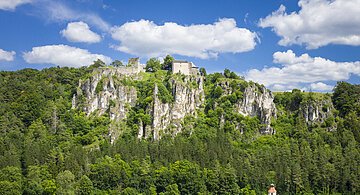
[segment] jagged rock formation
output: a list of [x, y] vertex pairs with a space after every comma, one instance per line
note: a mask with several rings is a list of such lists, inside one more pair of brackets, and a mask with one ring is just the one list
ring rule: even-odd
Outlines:
[[136, 90], [134, 87], [115, 84], [113, 76], [120, 75], [132, 75], [138, 72], [123, 72], [121, 68], [106, 68], [99, 68], [93, 72], [93, 76], [88, 79], [84, 80], [85, 81], [80, 80], [77, 92], [77, 94], [74, 94], [72, 107], [75, 108], [81, 104], [85, 113], [88, 115], [96, 111], [97, 115], [101, 115], [108, 111], [111, 119], [115, 119], [120, 120], [125, 118], [128, 110], [126, 105], [134, 106], [136, 102], [137, 98]]
[[[92, 114], [101, 115], [107, 113], [112, 121], [119, 122], [124, 121], [128, 113], [133, 107], [137, 105], [137, 88], [131, 85], [126, 85], [120, 80], [130, 78], [133, 80], [141, 80], [140, 71], [138, 68], [132, 68], [126, 69], [122, 68], [102, 68], [96, 69], [88, 79], [80, 80], [77, 92], [73, 98], [73, 108], [81, 108], [88, 116]], [[204, 84], [204, 78], [199, 75], [177, 76], [175, 75], [169, 78], [170, 89], [173, 99], [171, 102], [165, 102], [161, 100], [158, 85], [154, 83], [152, 102], [147, 107], [145, 111], [150, 117], [151, 123], [143, 123], [140, 118], [138, 122], [138, 139], [151, 137], [155, 140], [159, 140], [165, 133], [174, 136], [182, 130], [182, 121], [186, 115], [197, 115], [197, 110], [205, 103]], [[234, 109], [239, 113], [245, 116], [258, 117], [264, 126], [259, 132], [263, 134], [275, 134], [274, 130], [270, 125], [272, 118], [276, 117], [276, 108], [273, 102], [273, 96], [271, 92], [264, 87], [251, 82], [242, 89], [243, 94], [243, 98], [234, 105]], [[112, 142], [120, 135], [117, 125], [110, 125], [109, 130], [109, 135]], [[218, 84], [225, 89], [223, 94], [228, 95], [232, 93], [229, 82]], [[237, 125], [240, 131], [241, 126]]]
[[[315, 100], [309, 100], [301, 103], [300, 108], [300, 112], [304, 118], [307, 124], [310, 125], [314, 123], [324, 123], [327, 118], [333, 117], [333, 113], [334, 107], [330, 98], [329, 99]], [[333, 127], [328, 127], [331, 128]]]
[[[100, 115], [107, 113], [109, 114], [110, 119], [118, 121], [125, 119], [130, 107], [135, 106], [137, 99], [137, 92], [135, 87], [122, 85], [114, 81], [114, 76], [129, 76], [138, 74], [141, 70], [136, 67], [121, 67], [119, 68], [101, 68], [94, 70], [91, 77], [83, 81], [80, 79], [77, 94], [73, 95], [72, 108], [82, 108], [83, 110], [88, 116], [93, 113]], [[115, 129], [111, 124], [109, 130], [109, 135], [111, 143], [119, 136], [120, 132]]]
[[273, 134], [275, 133], [274, 129], [270, 126], [272, 118], [276, 118], [276, 107], [273, 101], [274, 99], [272, 93], [263, 86], [259, 88], [259, 87], [254, 84], [247, 86], [244, 92], [243, 96], [243, 100], [237, 104], [237, 108], [239, 112], [245, 116], [249, 115], [250, 116], [258, 116], [261, 123], [266, 126], [262, 129], [261, 128], [261, 133], [266, 134]]
[[[152, 127], [154, 131], [153, 136], [154, 140], [157, 140], [161, 138], [160, 132], [164, 131], [167, 128], [169, 128], [171, 134], [175, 135], [181, 131], [181, 122], [184, 117], [189, 114], [196, 115], [196, 111], [204, 101], [203, 76], [187, 76], [183, 82], [178, 80], [173, 79], [171, 80], [172, 86], [172, 94], [174, 98], [174, 102], [170, 103], [162, 103], [158, 96], [158, 88], [155, 84], [154, 95], [154, 100], [153, 109], [152, 113], [153, 119]], [[190, 87], [189, 84], [191, 82], [196, 82], [196, 87]]]
[[[257, 116], [262, 124], [264, 124], [264, 128], [260, 129], [260, 133], [265, 134], [274, 134], [275, 132], [271, 125], [271, 119], [276, 117], [277, 112], [276, 107], [274, 101], [273, 103], [274, 98], [273, 94], [263, 86], [256, 85], [255, 83], [248, 83], [243, 92], [243, 96], [242, 100], [235, 104], [235, 108], [237, 112], [245, 116], [249, 116], [253, 117]], [[224, 95], [230, 95], [232, 92], [229, 82], [224, 82], [219, 84], [224, 90]]]
[[[94, 71], [91, 77], [85, 80], [80, 80], [77, 92], [73, 97], [72, 108], [82, 108], [87, 115], [93, 114], [100, 115], [108, 113], [111, 120], [120, 121], [125, 119], [129, 110], [137, 104], [137, 91], [135, 87], [123, 85], [121, 82], [117, 82], [114, 78], [131, 77], [136, 80], [140, 78], [137, 69], [127, 71], [117, 68], [101, 68]], [[196, 115], [196, 111], [204, 101], [203, 77], [198, 75], [191, 76], [187, 76], [182, 80], [171, 79], [172, 94], [174, 98], [174, 102], [165, 103], [160, 100], [158, 92], [158, 87], [155, 83], [153, 95], [153, 103], [147, 111], [152, 117], [152, 126], [144, 125], [140, 120], [139, 125], [138, 138], [144, 138], [153, 137], [154, 141], [161, 138], [162, 133], [166, 133], [174, 135], [181, 131], [181, 121], [187, 114]], [[118, 130], [110, 127], [109, 134], [111, 141], [115, 140], [119, 134]]]

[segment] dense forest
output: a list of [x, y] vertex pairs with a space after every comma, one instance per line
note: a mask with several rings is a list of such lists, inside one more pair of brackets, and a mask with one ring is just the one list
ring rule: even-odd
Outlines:
[[[360, 86], [339, 81], [331, 94], [304, 92], [295, 89], [291, 92], [274, 93], [274, 101], [279, 114], [270, 125], [277, 131], [272, 135], [265, 135], [258, 133], [262, 126], [257, 117], [246, 117], [234, 111], [231, 106], [242, 98], [243, 87], [250, 83], [227, 69], [222, 73], [207, 74], [203, 68], [200, 72], [205, 78], [205, 103], [195, 116], [188, 116], [183, 120], [183, 131], [175, 136], [163, 136], [160, 140], [138, 139], [136, 135], [138, 119], [149, 120], [142, 107], [150, 103], [153, 87], [149, 82], [137, 82], [131, 84], [138, 87], [138, 99], [135, 107], [129, 112], [125, 123], [121, 126], [122, 135], [111, 144], [108, 135], [108, 127], [111, 122], [107, 114], [87, 116], [81, 109], [72, 109], [72, 99], [77, 90], [79, 79], [88, 77], [94, 69], [105, 65], [98, 61], [91, 66], [79, 68], [54, 67], [41, 70], [25, 69], [12, 72], [0, 71], [0, 194], [266, 194], [269, 184], [274, 183], [279, 194], [355, 194], [360, 192]], [[327, 99], [333, 108], [331, 116], [322, 122], [308, 123], [302, 114], [301, 105]], [[154, 59], [149, 59], [147, 66], [147, 75], [155, 82], [162, 83], [162, 100], [171, 101], [168, 82], [167, 63], [162, 64]], [[223, 94], [223, 89], [216, 84], [224, 79], [232, 83], [232, 94]], [[241, 130], [233, 123], [235, 120], [241, 125]], [[151, 76], [161, 74], [163, 77]]]

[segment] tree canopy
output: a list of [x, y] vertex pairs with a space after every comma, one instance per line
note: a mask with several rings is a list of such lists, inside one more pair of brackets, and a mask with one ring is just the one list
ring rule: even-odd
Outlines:
[[[338, 83], [332, 94], [307, 93], [297, 90], [275, 94], [275, 101], [278, 111], [278, 115], [271, 125], [276, 131], [276, 135], [260, 135], [259, 130], [262, 126], [258, 117], [243, 116], [236, 109], [238, 104], [244, 97], [243, 91], [250, 84], [229, 70], [219, 73], [206, 74], [205, 70], [201, 71], [205, 79], [205, 102], [195, 116], [186, 116], [182, 122], [183, 130], [174, 137], [165, 136], [159, 141], [148, 139], [138, 139], [139, 121], [145, 126], [151, 124], [151, 113], [147, 113], [146, 109], [152, 102], [153, 91], [156, 83], [159, 89], [158, 98], [165, 103], [171, 103], [174, 99], [171, 90], [171, 75], [161, 69], [171, 61], [171, 55], [161, 64], [159, 60], [152, 58], [147, 62], [147, 72], [142, 75], [143, 80], [131, 81], [125, 79], [121, 81], [137, 88], [137, 104], [127, 113], [126, 121], [115, 123], [109, 119], [109, 112], [102, 115], [87, 115], [80, 109], [71, 109], [71, 103], [78, 86], [79, 79], [88, 78], [94, 68], [104, 66], [100, 61], [96, 61], [93, 66], [80, 68], [54, 67], [41, 70], [27, 69], [11, 72], [0, 71], [0, 194], [246, 194], [265, 194], [270, 184], [274, 183], [279, 194], [356, 194], [360, 192], [360, 127], [359, 86], [343, 82]], [[328, 98], [333, 103], [332, 118], [312, 124], [306, 123], [300, 107], [307, 103], [316, 102], [317, 98]], [[111, 145], [109, 137], [109, 128], [120, 129], [123, 133]], [[225, 81], [231, 92], [226, 94], [222, 85]]]

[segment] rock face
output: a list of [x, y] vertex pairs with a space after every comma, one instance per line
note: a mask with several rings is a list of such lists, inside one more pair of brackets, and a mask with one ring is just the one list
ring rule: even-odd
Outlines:
[[[131, 85], [126, 85], [122, 83], [123, 79], [128, 78], [135, 80], [142, 79], [139, 75], [140, 69], [131, 67], [127, 69], [121, 68], [101, 68], [94, 70], [91, 77], [85, 80], [80, 80], [77, 92], [73, 98], [73, 108], [81, 108], [88, 116], [108, 114], [110, 119], [115, 123], [125, 121], [128, 113], [132, 108], [137, 105], [137, 88]], [[183, 75], [179, 77], [175, 75], [168, 80], [173, 99], [173, 101], [168, 102], [164, 102], [159, 98], [160, 94], [159, 87], [154, 83], [152, 102], [146, 107], [145, 114], [149, 114], [151, 122], [143, 123], [140, 118], [138, 122], [138, 138], [151, 138], [158, 141], [163, 135], [168, 134], [174, 136], [182, 130], [182, 123], [185, 116], [190, 115], [197, 116], [197, 110], [205, 103], [204, 84], [204, 78], [199, 75]], [[264, 87], [260, 87], [253, 83], [249, 83], [243, 92], [243, 98], [233, 106], [237, 112], [245, 116], [258, 117], [264, 126], [259, 132], [263, 134], [273, 134], [274, 132], [270, 125], [272, 117], [276, 117], [276, 110], [272, 93]], [[108, 131], [112, 143], [120, 134], [121, 128], [111, 124]], [[227, 89], [224, 94], [231, 94], [229, 83], [222, 83], [222, 87]]]
[[[96, 111], [97, 115], [101, 115], [108, 112], [111, 119], [121, 120], [125, 118], [128, 110], [126, 105], [135, 106], [137, 98], [137, 93], [134, 87], [119, 85], [121, 84], [115, 84], [114, 80], [114, 76], [131, 75], [131, 73], [127, 73], [125, 74], [117, 69], [101, 69], [94, 70], [93, 76], [88, 79], [84, 81], [79, 80], [79, 85], [76, 96], [74, 95], [72, 108], [77, 108], [81, 102], [83, 107], [84, 112], [88, 115]], [[84, 98], [81, 100], [82, 96]]]
[[[153, 119], [152, 127], [154, 131], [153, 135], [153, 139], [157, 140], [161, 138], [161, 132], [168, 133], [175, 135], [181, 131], [181, 122], [184, 117], [189, 114], [196, 115], [196, 109], [200, 107], [204, 102], [205, 94], [204, 96], [203, 81], [203, 76], [192, 76], [190, 77], [185, 77], [184, 82], [175, 80], [171, 80], [172, 86], [172, 94], [174, 98], [174, 102], [170, 103], [162, 103], [158, 96], [158, 88], [159, 87], [155, 86], [154, 93], [154, 102], [153, 109], [152, 113]], [[196, 82], [196, 87], [189, 87], [189, 82]], [[163, 132], [167, 127], [170, 132]]]
[[[261, 134], [274, 134], [275, 130], [271, 126], [271, 119], [276, 118], [277, 112], [275, 103], [273, 102], [274, 98], [273, 94], [263, 86], [256, 85], [255, 83], [249, 82], [243, 91], [243, 96], [242, 100], [235, 104], [236, 111], [244, 116], [259, 117], [260, 121], [264, 126], [260, 131]], [[220, 84], [224, 91], [223, 95], [229, 95], [233, 93], [229, 82], [224, 82]]]
[[[125, 86], [115, 82], [114, 79], [117, 76], [130, 76], [138, 74], [141, 70], [136, 67], [123, 67], [119, 68], [101, 68], [94, 70], [91, 77], [83, 81], [80, 79], [77, 94], [73, 95], [72, 108], [82, 108], [87, 115], [88, 116], [94, 113], [99, 116], [106, 113], [109, 115], [110, 119], [118, 121], [125, 119], [127, 113], [131, 107], [136, 105], [137, 97], [137, 92], [135, 88], [130, 86]], [[111, 124], [109, 127], [109, 135], [111, 143], [121, 134]]]
[[319, 122], [322, 123], [327, 119], [334, 116], [333, 115], [332, 111], [334, 108], [331, 99], [326, 99], [322, 100], [313, 100], [304, 102], [300, 105], [300, 109], [301, 113], [305, 120], [308, 125]]
[[[101, 115], [108, 113], [111, 120], [116, 121], [121, 121], [125, 119], [129, 110], [137, 104], [137, 91], [135, 87], [123, 85], [121, 82], [117, 82], [115, 78], [129, 77], [130, 75], [134, 80], [138, 79], [138, 69], [124, 71], [122, 68], [101, 68], [94, 71], [91, 77], [83, 81], [80, 80], [77, 92], [73, 97], [72, 108], [81, 108], [88, 116], [92, 114]], [[183, 119], [187, 114], [196, 115], [196, 110], [204, 101], [203, 77], [198, 75], [185, 76], [183, 80], [170, 79], [174, 101], [169, 103], [163, 103], [158, 96], [159, 96], [158, 86], [155, 83], [153, 95], [153, 103], [146, 112], [152, 116], [152, 126], [146, 125], [141, 121], [139, 123], [138, 138], [146, 138], [151, 137], [155, 140], [159, 140], [164, 133], [173, 135], [174, 136], [181, 131], [181, 123]], [[110, 126], [109, 135], [112, 142], [116, 139], [120, 132]]]
[[272, 118], [276, 118], [276, 107], [273, 101], [274, 98], [271, 92], [264, 87], [260, 88], [254, 84], [250, 84], [245, 90], [243, 94], [243, 98], [241, 102], [237, 104], [237, 108], [238, 112], [245, 116], [252, 116], [252, 117], [256, 116], [261, 120], [259, 121], [266, 126], [260, 130], [260, 133], [265, 134], [273, 134], [275, 133], [274, 129], [270, 126]]

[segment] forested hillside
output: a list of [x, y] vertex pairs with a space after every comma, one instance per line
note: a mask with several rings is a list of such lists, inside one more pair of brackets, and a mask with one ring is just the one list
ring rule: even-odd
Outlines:
[[[266, 193], [269, 185], [274, 183], [279, 194], [353, 194], [360, 193], [360, 86], [339, 81], [332, 93], [327, 94], [302, 92], [298, 90], [273, 94], [262, 86], [256, 83], [246, 81], [233, 72], [226, 70], [222, 73], [206, 74], [206, 70], [200, 69], [203, 89], [199, 85], [200, 80], [188, 79], [179, 73], [173, 76], [166, 65], [152, 59], [147, 64], [147, 71], [134, 77], [111, 77], [116, 85], [135, 89], [136, 100], [124, 104], [125, 116], [112, 117], [112, 108], [119, 108], [119, 103], [109, 100], [103, 110], [87, 111], [87, 96], [80, 96], [82, 82], [87, 81], [91, 82], [96, 70], [104, 65], [98, 61], [91, 66], [80, 68], [63, 68], [55, 67], [41, 70], [25, 69], [13, 72], [0, 72], [0, 194], [262, 194]], [[176, 122], [164, 127], [158, 132], [162, 139], [145, 134], [156, 130], [150, 128], [155, 116], [152, 106], [159, 100], [159, 105], [175, 106], [174, 85], [177, 90], [185, 83], [189, 91], [204, 90], [202, 104], [192, 106], [197, 109], [186, 111], [186, 116], [181, 120], [169, 115]], [[242, 101], [252, 92], [256, 101], [267, 100], [273, 97], [273, 102], [258, 106], [253, 103], [252, 108], [259, 116], [244, 116], [241, 109]], [[104, 79], [99, 79], [99, 83], [94, 90], [96, 94], [105, 94], [106, 84]], [[139, 136], [139, 129], [143, 129], [145, 133]], [[74, 105], [74, 94], [78, 102]]]

